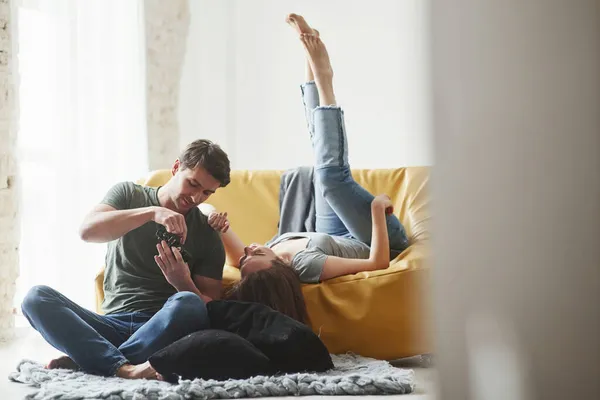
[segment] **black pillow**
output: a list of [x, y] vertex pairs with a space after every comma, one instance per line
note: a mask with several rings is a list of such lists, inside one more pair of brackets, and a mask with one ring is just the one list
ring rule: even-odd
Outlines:
[[329, 352], [318, 336], [307, 326], [291, 318], [264, 305], [253, 303], [234, 301], [220, 300], [208, 302], [207, 307], [212, 328], [227, 331], [241, 336], [250, 342], [270, 359], [271, 366], [279, 372], [291, 373], [308, 371], [321, 372], [334, 368]]
[[170, 382], [177, 383], [177, 374], [185, 379], [192, 379], [197, 378], [223, 380], [230, 379], [241, 379], [259, 375], [270, 375], [274, 373], [270, 366], [268, 357], [249, 342], [241, 337], [229, 332], [210, 329], [196, 332], [186, 336], [152, 355], [149, 360], [153, 368]]

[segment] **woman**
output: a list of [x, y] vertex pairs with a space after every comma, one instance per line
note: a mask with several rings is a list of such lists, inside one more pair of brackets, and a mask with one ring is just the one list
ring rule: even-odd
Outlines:
[[273, 268], [293, 268], [303, 283], [314, 283], [344, 275], [388, 268], [391, 255], [397, 255], [408, 246], [408, 240], [403, 226], [393, 214], [392, 203], [387, 195], [373, 196], [353, 180], [348, 162], [346, 137], [343, 119], [343, 111], [337, 106], [332, 83], [333, 73], [327, 51], [316, 30], [311, 29], [301, 16], [290, 14], [286, 21], [297, 30], [307, 56], [306, 83], [301, 86], [308, 127], [314, 152], [316, 232], [287, 233], [264, 245], [254, 244], [245, 247], [239, 238], [230, 228], [226, 213], [219, 213], [205, 206], [202, 210], [208, 215], [211, 226], [221, 233], [229, 264], [239, 267], [242, 275], [242, 284], [254, 274]]

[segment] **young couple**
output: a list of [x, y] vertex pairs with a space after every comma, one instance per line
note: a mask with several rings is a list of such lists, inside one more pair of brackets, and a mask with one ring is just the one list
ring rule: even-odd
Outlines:
[[[337, 106], [332, 83], [333, 74], [327, 52], [318, 32], [310, 27], [301, 16], [290, 14], [286, 20], [298, 33], [307, 58], [306, 82], [301, 86], [310, 136], [314, 150], [316, 233], [286, 233], [264, 246], [253, 244], [246, 247], [229, 227], [226, 215], [208, 207], [205, 216], [197, 207], [220, 187], [226, 186], [230, 179], [229, 159], [219, 146], [206, 140], [197, 140], [189, 145], [173, 165], [171, 179], [161, 188], [142, 187], [131, 182], [116, 184], [86, 217], [81, 228], [81, 239], [91, 242], [108, 242], [104, 286], [104, 315], [99, 315], [79, 306], [48, 286], [36, 286], [29, 291], [22, 304], [23, 313], [32, 325], [53, 346], [67, 355], [49, 362], [48, 368], [79, 368], [86, 372], [100, 375], [152, 379], [160, 378], [147, 360], [152, 354], [188, 334], [210, 327], [205, 303], [222, 297], [221, 279], [226, 256], [229, 263], [240, 267], [242, 279], [227, 298], [236, 300], [260, 302], [303, 322], [309, 321], [299, 282], [314, 283], [346, 274], [388, 268], [391, 254], [396, 254], [409, 246], [404, 228], [393, 214], [391, 200], [385, 195], [373, 196], [353, 180], [348, 162], [348, 151], [342, 110]], [[162, 241], [157, 244], [156, 233], [160, 225], [179, 237], [188, 258], [184, 263], [181, 250]]]

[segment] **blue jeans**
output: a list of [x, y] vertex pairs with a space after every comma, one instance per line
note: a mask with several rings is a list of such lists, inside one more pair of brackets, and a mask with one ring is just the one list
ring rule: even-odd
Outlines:
[[[343, 111], [338, 106], [320, 106], [318, 92], [314, 82], [308, 82], [301, 86], [306, 118], [315, 158], [314, 165], [315, 183], [316, 231], [334, 236], [352, 237], [370, 246], [372, 230], [371, 203], [375, 197], [362, 187], [353, 179], [348, 161], [348, 150]], [[409, 245], [404, 227], [394, 214], [386, 217], [388, 235], [392, 256], [397, 255]]]
[[36, 286], [29, 290], [22, 303], [22, 311], [32, 326], [54, 347], [69, 356], [83, 371], [93, 374], [109, 376], [114, 375], [119, 367], [127, 363], [136, 365], [147, 361], [152, 354], [190, 333], [210, 327], [206, 306], [202, 299], [192, 292], [179, 292], [170, 297], [159, 311], [154, 314], [140, 312], [115, 314], [103, 316], [79, 306], [57, 291], [47, 286]]

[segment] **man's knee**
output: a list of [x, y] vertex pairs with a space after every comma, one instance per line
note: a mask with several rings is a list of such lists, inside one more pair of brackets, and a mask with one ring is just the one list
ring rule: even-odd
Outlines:
[[194, 293], [190, 292], [179, 292], [169, 298], [169, 308], [171, 316], [171, 320], [175, 323], [180, 322], [193, 325], [200, 329], [206, 328], [208, 324], [208, 314], [206, 305], [200, 297]]
[[199, 296], [192, 292], [187, 291], [183, 291], [175, 294], [169, 298], [169, 301], [174, 303], [176, 307], [187, 306], [195, 307], [198, 306], [205, 306], [203, 300]]
[[31, 288], [27, 293], [22, 302], [21, 307], [22, 311], [25, 316], [30, 315], [38, 313], [43, 306], [48, 304], [48, 299], [52, 294], [55, 290], [45, 285], [38, 285]]

